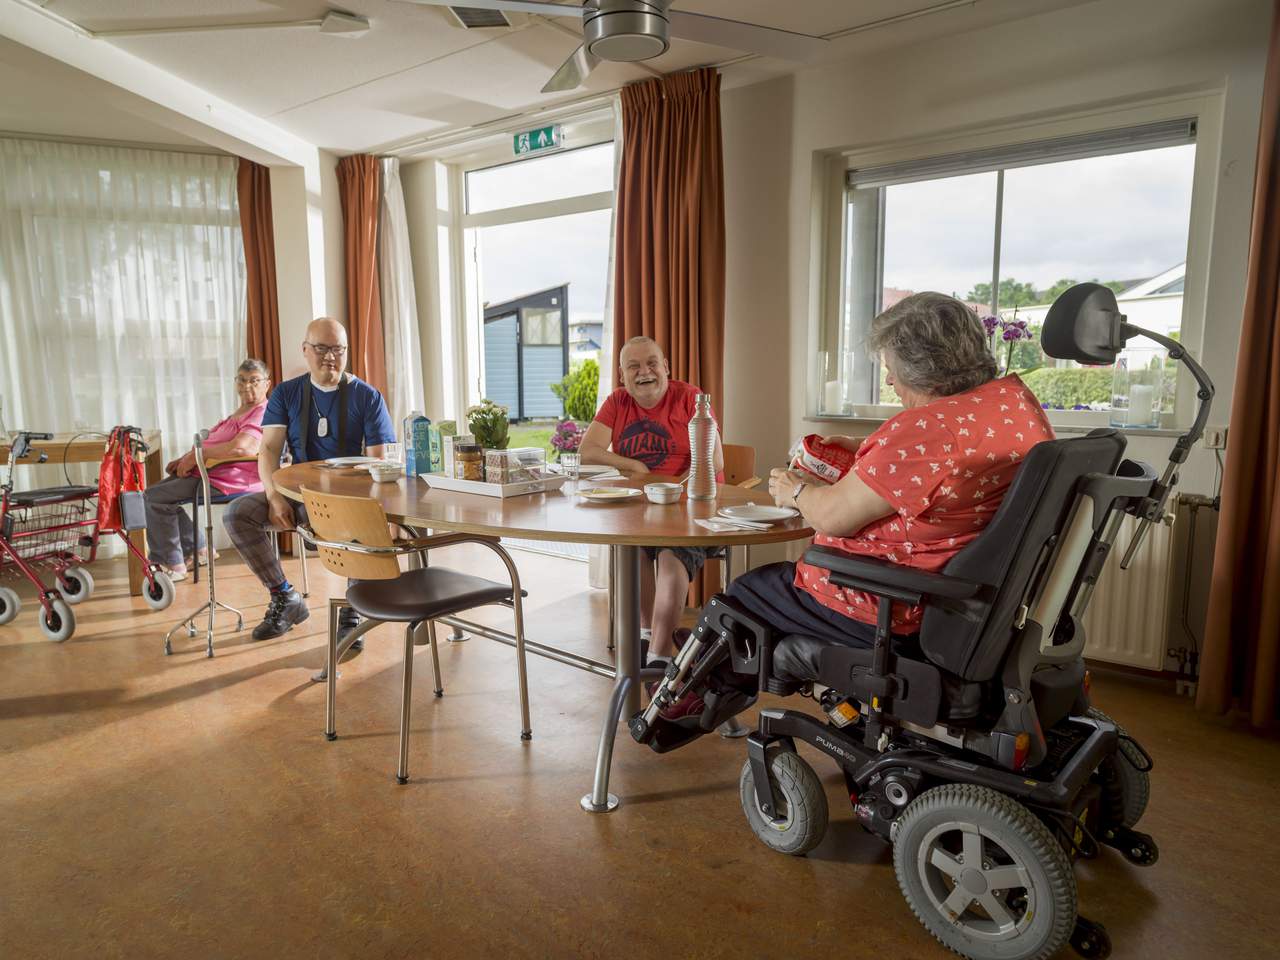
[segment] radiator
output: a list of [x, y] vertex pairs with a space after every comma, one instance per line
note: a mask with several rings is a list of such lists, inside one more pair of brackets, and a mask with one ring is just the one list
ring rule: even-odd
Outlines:
[[1172, 528], [1163, 524], [1153, 524], [1128, 570], [1121, 570], [1120, 562], [1138, 526], [1138, 521], [1126, 515], [1085, 615], [1086, 646], [1084, 655], [1090, 659], [1155, 670], [1164, 669], [1167, 644], [1168, 598], [1172, 570], [1173, 543], [1177, 533], [1177, 524]]

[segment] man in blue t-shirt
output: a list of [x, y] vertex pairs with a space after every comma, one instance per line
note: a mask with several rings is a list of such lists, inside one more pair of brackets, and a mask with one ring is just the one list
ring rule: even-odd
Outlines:
[[[293, 529], [305, 509], [283, 497], [273, 486], [272, 476], [278, 469], [286, 442], [294, 463], [357, 455], [383, 456], [383, 444], [395, 442], [395, 432], [382, 395], [372, 386], [345, 372], [348, 339], [344, 327], [332, 318], [319, 318], [308, 326], [302, 348], [310, 372], [279, 384], [270, 395], [262, 423], [263, 434], [257, 466], [265, 491], [236, 498], [224, 516], [224, 527], [246, 563], [270, 593], [270, 601], [263, 620], [252, 632], [254, 641], [278, 637], [310, 616], [304, 600], [288, 581], [272, 547], [273, 531]], [[340, 623], [340, 640], [359, 622], [353, 610], [344, 608]]]

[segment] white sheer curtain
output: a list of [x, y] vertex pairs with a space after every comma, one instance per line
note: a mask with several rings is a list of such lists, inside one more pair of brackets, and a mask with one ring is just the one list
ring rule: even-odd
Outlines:
[[424, 409], [423, 376], [415, 289], [410, 251], [406, 207], [399, 172], [399, 161], [394, 158], [382, 158], [382, 191], [379, 224], [379, 252], [378, 261], [387, 373], [387, 403], [397, 430], [402, 420], [412, 411]]
[[243, 338], [246, 305], [244, 260], [236, 197], [236, 160], [230, 157], [0, 137], [0, 394], [6, 428], [64, 432], [106, 429], [121, 422], [161, 430], [166, 457], [188, 449], [193, 432], [225, 416], [235, 406], [233, 381]]

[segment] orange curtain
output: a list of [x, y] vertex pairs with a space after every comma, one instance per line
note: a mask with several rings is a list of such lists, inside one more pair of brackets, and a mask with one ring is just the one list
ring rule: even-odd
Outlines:
[[[632, 336], [650, 335], [667, 353], [673, 377], [694, 383], [710, 394], [723, 430], [723, 375], [725, 236], [719, 73], [707, 68], [684, 74], [658, 78], [624, 87], [621, 93], [623, 129], [622, 150], [616, 206], [616, 256], [614, 322], [615, 350]], [[699, 604], [715, 589], [696, 582], [690, 598]]]
[[339, 159], [337, 174], [344, 220], [344, 249], [348, 335], [351, 372], [385, 394], [387, 388], [383, 331], [377, 263], [377, 243], [380, 202], [380, 165], [377, 158], [369, 155], [354, 155]]
[[1280, 4], [1276, 2], [1265, 78], [1241, 346], [1238, 356], [1229, 433], [1229, 451], [1224, 480], [1197, 700], [1199, 710], [1217, 714], [1238, 708], [1256, 727], [1274, 727], [1280, 719], [1280, 580], [1280, 148]]
[[280, 382], [282, 371], [269, 168], [240, 157], [238, 164], [237, 192], [246, 268], [247, 308], [246, 355], [261, 360], [268, 366], [273, 383]]

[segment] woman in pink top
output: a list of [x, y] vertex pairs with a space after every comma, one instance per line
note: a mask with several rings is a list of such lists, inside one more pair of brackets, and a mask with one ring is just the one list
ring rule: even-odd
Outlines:
[[[205, 461], [250, 459], [245, 462], [226, 463], [208, 469], [214, 495], [232, 495], [262, 491], [256, 460], [262, 434], [261, 424], [271, 383], [267, 366], [261, 360], [247, 359], [239, 366], [235, 382], [236, 392], [241, 402], [235, 412], [212, 427], [203, 446]], [[176, 581], [186, 578], [188, 564], [203, 562], [206, 552], [203, 531], [194, 528], [186, 508], [201, 485], [193, 449], [167, 465], [165, 479], [147, 489], [145, 495], [149, 552], [152, 561], [158, 564]]]

